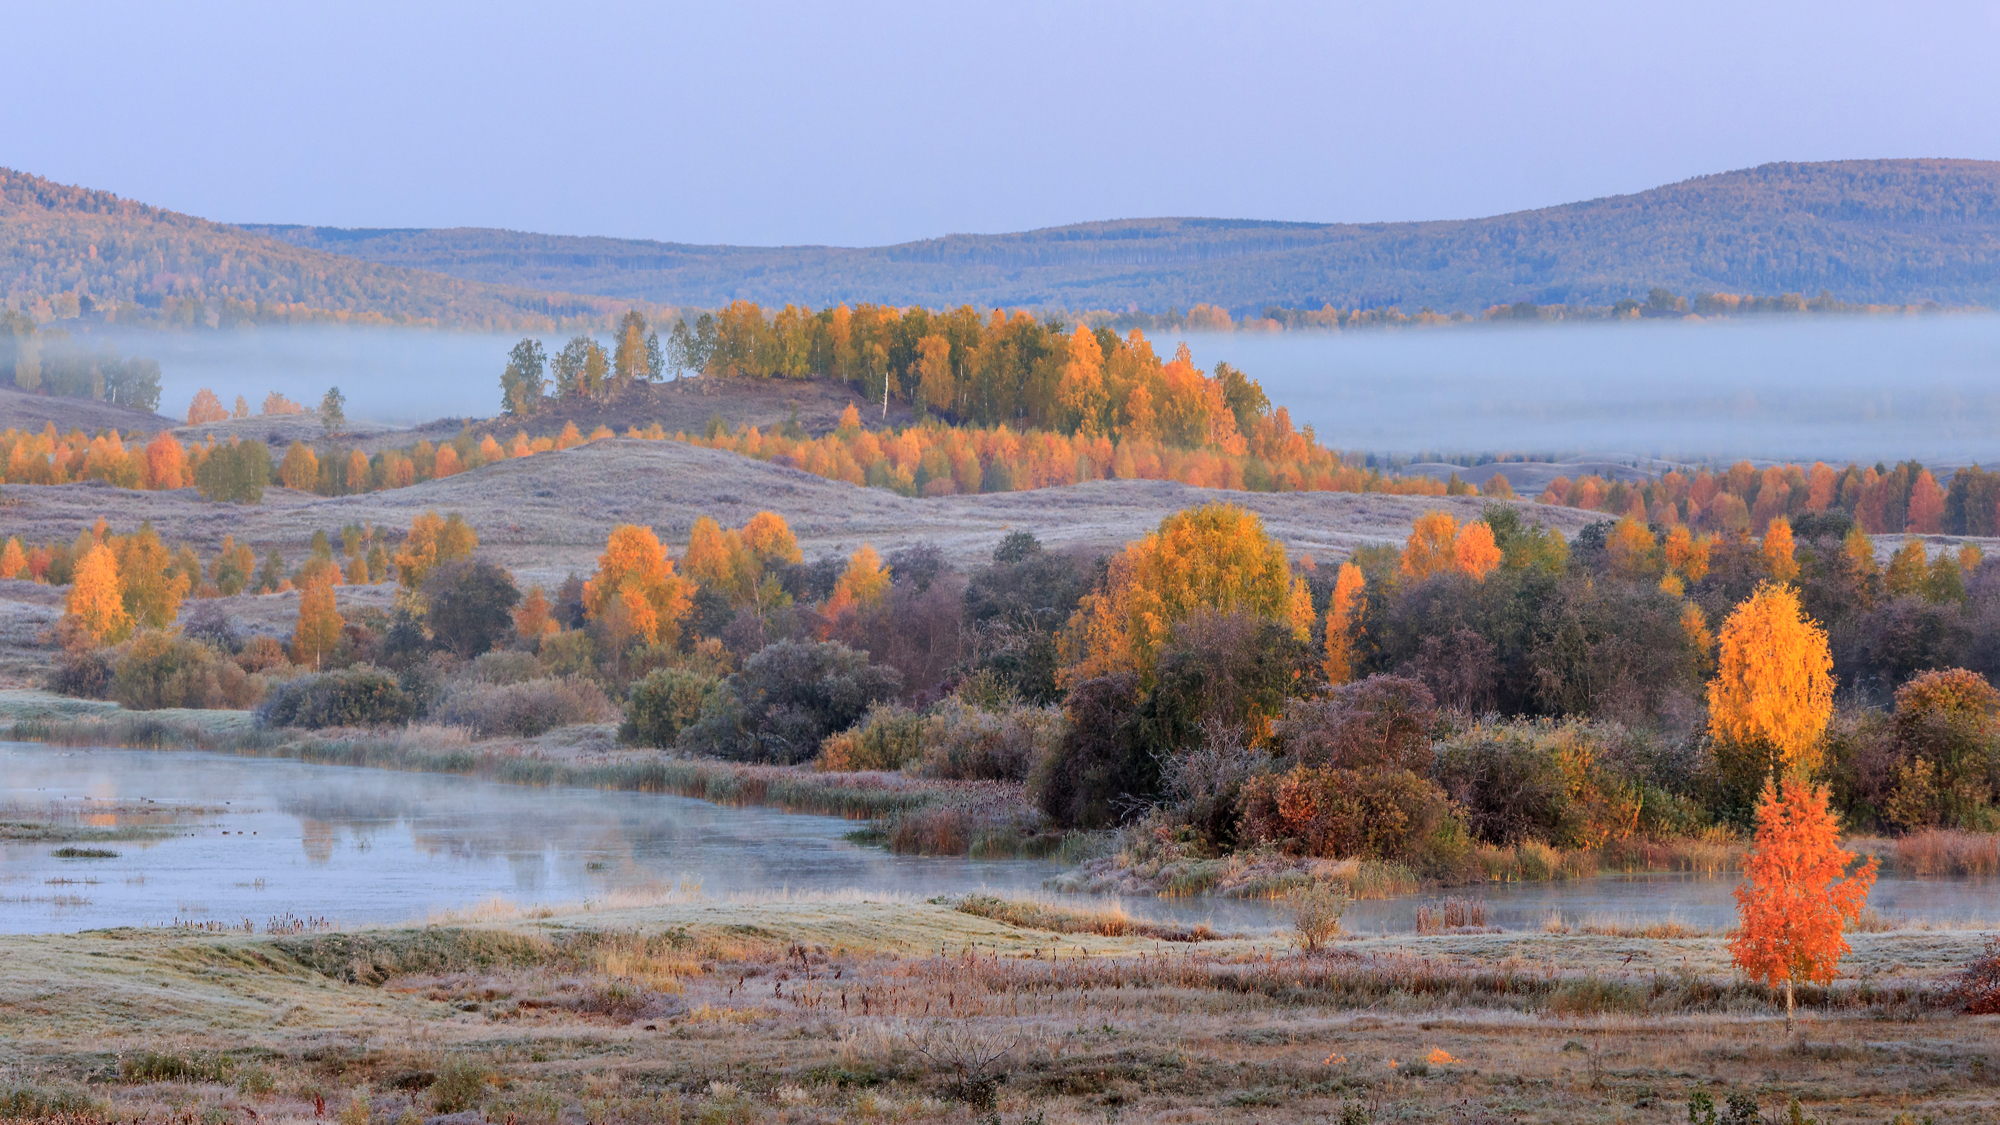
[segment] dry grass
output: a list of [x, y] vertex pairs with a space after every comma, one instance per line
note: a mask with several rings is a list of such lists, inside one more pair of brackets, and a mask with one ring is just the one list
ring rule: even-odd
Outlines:
[[1290, 954], [1273, 942], [1225, 941], [1160, 949], [1147, 937], [1027, 930], [939, 903], [686, 901], [543, 918], [279, 937], [123, 931], [66, 937], [0, 938], [0, 1040], [16, 1064], [0, 1081], [7, 1116], [234, 1123], [336, 1119], [352, 1124], [425, 1119], [452, 1106], [518, 1124], [786, 1121], [1099, 1122], [1106, 1120], [1265, 1122], [1681, 1121], [1691, 1092], [1756, 1094], [1769, 1112], [1795, 1094], [1820, 1121], [1885, 1123], [1902, 1111], [1969, 1123], [2000, 1111], [1992, 1078], [2000, 1059], [1988, 1020], [1954, 1015], [1956, 971], [1984, 949], [1983, 934], [1857, 934], [1847, 980], [1806, 993], [1802, 1037], [1786, 1042], [1775, 997], [1732, 978], [1719, 939], [1535, 934], [1343, 940], [1326, 952]]
[[1058, 905], [1040, 900], [1014, 898], [1004, 899], [987, 895], [969, 895], [957, 902], [954, 908], [966, 913], [997, 920], [1013, 926], [1065, 934], [1089, 933], [1107, 937], [1139, 937], [1178, 943], [1215, 941], [1220, 937], [1204, 923], [1188, 926], [1156, 923], [1133, 918], [1119, 905], [1086, 909]]
[[1874, 838], [1851, 841], [1850, 846], [1866, 853], [1879, 856], [1898, 874], [1920, 877], [1992, 876], [2000, 873], [2000, 835], [1940, 829], [1929, 829], [1889, 840]]

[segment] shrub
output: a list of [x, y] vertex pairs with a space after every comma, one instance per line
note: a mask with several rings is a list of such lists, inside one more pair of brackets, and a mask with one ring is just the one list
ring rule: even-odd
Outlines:
[[430, 1086], [429, 1093], [433, 1109], [442, 1114], [458, 1113], [476, 1106], [484, 1097], [489, 1076], [488, 1069], [468, 1060], [454, 1057], [445, 1062], [438, 1070], [436, 1081]]
[[177, 620], [182, 634], [189, 639], [203, 642], [220, 651], [233, 652], [241, 647], [242, 641], [224, 607], [214, 599], [199, 599], [185, 604]]
[[2000, 710], [2000, 695], [1981, 676], [1960, 668], [1922, 673], [1898, 689], [1891, 726], [1894, 740], [1894, 790], [1882, 805], [1890, 820], [1908, 831], [1938, 825], [1983, 829], [1995, 791], [2000, 788], [2000, 724], [1996, 724], [1995, 712]]
[[1437, 706], [1430, 690], [1417, 679], [1391, 675], [1374, 675], [1356, 682], [1337, 686], [1323, 698], [1290, 701], [1273, 725], [1273, 737], [1283, 756], [1298, 764], [1361, 770], [1404, 770], [1426, 774], [1432, 763], [1431, 731], [1437, 720]]
[[465, 727], [477, 737], [534, 737], [558, 727], [611, 720], [618, 712], [600, 687], [582, 679], [541, 679], [503, 685], [461, 681], [447, 688], [430, 711], [430, 719], [441, 724]]
[[892, 703], [874, 705], [856, 726], [827, 737], [822, 743], [818, 766], [823, 771], [900, 770], [920, 758], [926, 721], [922, 714]]
[[480, 683], [497, 684], [519, 683], [546, 678], [548, 674], [534, 654], [517, 650], [496, 650], [484, 653], [474, 659], [463, 675]]
[[1161, 764], [1162, 814], [1171, 821], [1191, 827], [1208, 844], [1222, 851], [1235, 847], [1242, 786], [1253, 776], [1269, 769], [1269, 754], [1248, 744], [1242, 727], [1210, 723], [1201, 745], [1168, 758]]
[[728, 678], [728, 691], [713, 698], [698, 722], [683, 731], [678, 745], [693, 751], [742, 760], [793, 764], [813, 757], [828, 734], [854, 725], [872, 704], [894, 697], [901, 683], [896, 671], [871, 664], [866, 656], [836, 642], [806, 643], [783, 641], [767, 646], [746, 661], [742, 671]]
[[1658, 786], [1648, 768], [1647, 749], [1640, 739], [1615, 723], [1531, 720], [1473, 727], [1441, 743], [1434, 775], [1462, 812], [1468, 828], [1479, 841], [1503, 847], [1534, 841], [1568, 849], [1597, 849], [1611, 841], [1639, 835], [1683, 834], [1698, 829], [1702, 818], [1691, 802]]
[[680, 668], [659, 668], [633, 686], [618, 737], [628, 744], [665, 748], [674, 746], [681, 731], [696, 721], [714, 698], [724, 690], [722, 678], [708, 673]]
[[265, 692], [262, 676], [253, 676], [206, 644], [164, 631], [146, 631], [133, 641], [116, 662], [111, 697], [130, 710], [149, 710], [162, 708], [243, 709], [255, 705]]
[[512, 610], [522, 597], [508, 572], [490, 562], [463, 560], [438, 566], [426, 576], [420, 589], [426, 605], [425, 621], [437, 641], [468, 660], [487, 651], [513, 632]]
[[71, 1086], [46, 1087], [34, 1085], [0, 1085], [0, 1120], [19, 1121], [54, 1119], [82, 1120], [97, 1117], [99, 1108], [84, 1089]]
[[1146, 751], [1162, 759], [1198, 745], [1206, 727], [1219, 722], [1261, 730], [1266, 721], [1280, 715], [1289, 693], [1313, 681], [1307, 672], [1316, 661], [1310, 647], [1296, 636], [1289, 625], [1243, 613], [1228, 614], [1201, 609], [1174, 627], [1171, 640], [1157, 660], [1155, 683], [1135, 715], [1135, 731]]
[[941, 702], [923, 719], [910, 744], [915, 771], [922, 777], [962, 780], [1025, 780], [1034, 762], [1056, 753], [1067, 731], [1067, 721], [1060, 707], [1017, 706], [998, 712], [977, 708], [953, 696]]
[[115, 674], [112, 653], [104, 648], [66, 649], [59, 653], [47, 681], [48, 689], [57, 694], [78, 698], [105, 699], [110, 697]]
[[595, 645], [589, 633], [581, 629], [573, 629], [544, 637], [538, 649], [538, 656], [547, 675], [565, 677], [596, 674]]
[[1291, 896], [1294, 926], [1298, 942], [1308, 952], [1315, 951], [1341, 932], [1341, 917], [1352, 902], [1352, 896], [1344, 886], [1315, 883], [1294, 891]]
[[416, 705], [392, 674], [366, 665], [344, 670], [303, 676], [274, 688], [256, 712], [261, 726], [287, 726], [314, 729], [336, 726], [403, 725], [416, 715]]
[[1136, 734], [1133, 719], [1141, 700], [1137, 677], [1127, 672], [1087, 679], [1073, 687], [1062, 708], [1069, 722], [1063, 736], [1031, 767], [1027, 793], [1051, 820], [1062, 827], [1099, 828], [1117, 824], [1151, 799], [1159, 790], [1159, 762], [1144, 750]]
[[1289, 851], [1313, 856], [1406, 859], [1419, 855], [1451, 814], [1446, 794], [1435, 784], [1406, 770], [1295, 767], [1286, 773], [1255, 776], [1244, 785], [1242, 835], [1247, 842], [1273, 844]]
[[1983, 951], [1965, 966], [1954, 986], [1954, 995], [1967, 1014], [1986, 1015], [2000, 1014], [2000, 938], [1988, 938]]
[[245, 672], [255, 673], [282, 669], [290, 663], [282, 643], [272, 636], [260, 634], [251, 638], [237, 654], [236, 661]]

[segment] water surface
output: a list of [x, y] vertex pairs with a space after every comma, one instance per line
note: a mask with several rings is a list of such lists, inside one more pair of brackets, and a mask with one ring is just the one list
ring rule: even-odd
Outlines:
[[[447, 775], [395, 772], [203, 753], [60, 748], [26, 743], [0, 743], [0, 820], [54, 809], [65, 821], [143, 836], [87, 844], [118, 853], [108, 858], [61, 858], [61, 842], [0, 840], [0, 932], [54, 932], [187, 921], [266, 927], [274, 916], [319, 917], [339, 925], [418, 920], [498, 898], [523, 905], [619, 901], [694, 889], [707, 897], [845, 895], [908, 900], [972, 892], [1035, 893], [1060, 869], [1053, 862], [900, 856], [847, 839], [856, 822], [759, 808], [730, 808], [675, 796], [506, 785]], [[1537, 930], [1553, 912], [1569, 923], [1674, 921], [1719, 930], [1734, 921], [1733, 879], [1658, 876], [1490, 885], [1454, 892], [1485, 901], [1490, 925]], [[1870, 904], [1890, 918], [2000, 926], [2000, 881], [1882, 879]], [[1136, 915], [1255, 932], [1286, 924], [1283, 908], [1264, 901], [1139, 898], [1121, 904]], [[1425, 896], [1356, 903], [1345, 918], [1350, 930], [1407, 933]]]

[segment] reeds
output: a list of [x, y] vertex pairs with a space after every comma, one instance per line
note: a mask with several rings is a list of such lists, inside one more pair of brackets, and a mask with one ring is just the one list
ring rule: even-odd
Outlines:
[[1483, 901], [1460, 897], [1448, 897], [1435, 902], [1419, 905], [1414, 916], [1418, 934], [1436, 934], [1485, 929], [1487, 925], [1486, 906]]
[[1928, 829], [1901, 837], [1894, 842], [1893, 861], [1898, 873], [1921, 877], [1968, 876], [1987, 876], [2000, 874], [2000, 835], [1941, 829]]

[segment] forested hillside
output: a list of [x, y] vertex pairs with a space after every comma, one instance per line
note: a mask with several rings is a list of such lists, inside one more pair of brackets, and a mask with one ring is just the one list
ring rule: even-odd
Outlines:
[[1479, 219], [1405, 223], [1332, 225], [1189, 218], [1120, 220], [1001, 235], [957, 235], [880, 248], [702, 246], [621, 239], [560, 237], [484, 229], [359, 230], [307, 227], [246, 227], [305, 247], [484, 282], [714, 308], [738, 298], [769, 305], [853, 302], [1151, 310], [1211, 303], [1241, 314], [1269, 306], [1465, 310], [1518, 302], [1608, 304], [1662, 287], [1689, 296], [1707, 292], [1832, 294], [1847, 302], [2000, 305], [2000, 163], [1962, 160], [1877, 160], [1771, 165], [1698, 178], [1640, 193]]
[[126, 200], [107, 192], [63, 185], [0, 167], [0, 301], [43, 321], [87, 315], [164, 326], [225, 326], [236, 323], [307, 322], [412, 323], [458, 327], [538, 329], [603, 322], [624, 311], [628, 303], [600, 297], [537, 292], [347, 257], [297, 246], [238, 228]]

